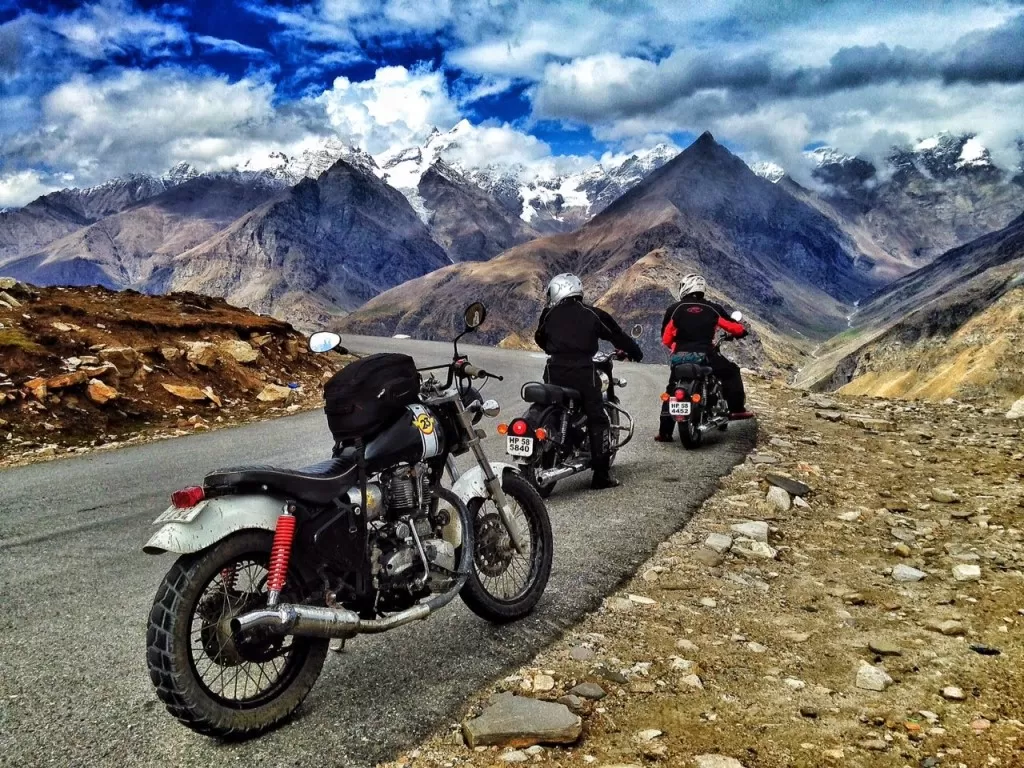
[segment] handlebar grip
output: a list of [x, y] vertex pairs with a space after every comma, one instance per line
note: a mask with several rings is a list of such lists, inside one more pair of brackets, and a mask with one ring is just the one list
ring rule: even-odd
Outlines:
[[493, 378], [503, 382], [503, 377], [501, 376], [495, 375], [467, 363], [461, 369], [463, 375], [473, 378]]

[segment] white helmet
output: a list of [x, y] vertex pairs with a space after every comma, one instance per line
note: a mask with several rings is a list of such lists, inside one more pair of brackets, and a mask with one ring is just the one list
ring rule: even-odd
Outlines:
[[682, 300], [685, 296], [698, 293], [702, 294], [706, 292], [707, 286], [705, 278], [698, 274], [689, 274], [682, 277], [679, 282], [678, 299]]
[[547, 306], [553, 306], [571, 297], [582, 297], [583, 293], [583, 287], [580, 278], [575, 275], [568, 273], [562, 273], [552, 278], [546, 290], [546, 296]]

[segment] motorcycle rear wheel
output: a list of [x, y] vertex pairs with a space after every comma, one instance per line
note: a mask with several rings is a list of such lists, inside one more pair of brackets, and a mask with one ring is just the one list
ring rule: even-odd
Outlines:
[[703, 441], [703, 432], [699, 429], [700, 419], [699, 414], [691, 414], [691, 416], [678, 424], [680, 436], [683, 447], [687, 450], [692, 450], [700, 447]]
[[[546, 506], [535, 488], [524, 477], [506, 471], [502, 486], [512, 512], [512, 519], [518, 523], [523, 538], [524, 552], [520, 554], [511, 549], [506, 532], [493, 500], [478, 498], [470, 500], [467, 505], [475, 524], [475, 547], [473, 567], [459, 595], [468, 608], [483, 619], [500, 624], [517, 620], [529, 614], [540, 600], [550, 576], [553, 556], [553, 539]], [[506, 579], [508, 575], [520, 577], [521, 584]]]
[[[193, 731], [222, 738], [243, 738], [256, 735], [283, 722], [296, 710], [316, 682], [328, 651], [328, 639], [266, 636], [240, 640], [223, 629], [230, 617], [266, 604], [266, 569], [274, 537], [270, 532], [250, 530], [238, 533], [201, 552], [180, 557], [163, 579], [154, 600], [147, 631], [147, 661], [151, 679], [168, 712]], [[287, 595], [300, 577], [289, 568]], [[246, 569], [244, 592], [236, 584], [241, 570]]]

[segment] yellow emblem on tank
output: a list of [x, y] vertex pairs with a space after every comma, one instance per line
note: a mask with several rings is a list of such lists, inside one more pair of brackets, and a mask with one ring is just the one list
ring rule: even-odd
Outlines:
[[435, 428], [435, 423], [433, 418], [426, 414], [420, 414], [414, 421], [415, 426], [425, 435], [429, 435], [432, 434]]

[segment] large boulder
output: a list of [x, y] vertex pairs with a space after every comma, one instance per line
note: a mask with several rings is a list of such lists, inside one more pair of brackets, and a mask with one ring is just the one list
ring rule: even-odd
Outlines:
[[135, 370], [139, 361], [139, 356], [138, 351], [130, 347], [109, 347], [99, 351], [97, 355], [101, 361], [107, 362], [113, 364], [118, 370], [120, 375], [131, 375]]
[[572, 744], [578, 740], [582, 731], [582, 719], [562, 704], [505, 694], [501, 696], [478, 717], [468, 721], [463, 725], [463, 734], [470, 748], [495, 745], [500, 746], [528, 747], [537, 744]]
[[240, 364], [246, 364], [255, 362], [259, 357], [258, 351], [248, 342], [240, 340], [228, 340], [220, 343], [219, 348], [223, 354], [233, 359]]
[[209, 342], [188, 342], [184, 345], [187, 348], [186, 359], [195, 366], [199, 368], [213, 368], [216, 364], [218, 357], [216, 348], [214, 344]]
[[101, 406], [119, 397], [119, 392], [98, 379], [93, 378], [89, 381], [87, 386], [86, 393], [90, 401]]

